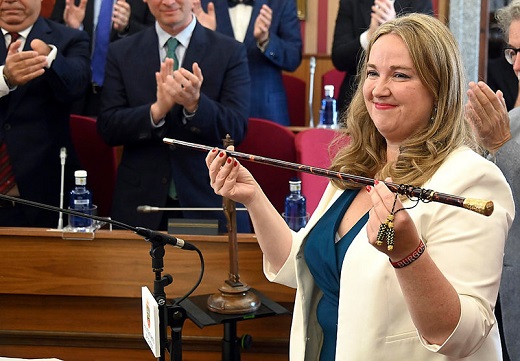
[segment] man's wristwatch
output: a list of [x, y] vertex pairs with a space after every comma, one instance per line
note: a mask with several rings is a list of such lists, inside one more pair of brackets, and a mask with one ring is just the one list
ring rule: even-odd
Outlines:
[[10, 83], [8, 78], [4, 72], [2, 72], [3, 76], [3, 78], [8, 88], [11, 89], [13, 88]]

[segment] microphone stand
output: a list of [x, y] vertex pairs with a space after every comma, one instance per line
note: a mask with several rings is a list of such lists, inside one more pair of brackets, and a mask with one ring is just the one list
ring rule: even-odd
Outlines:
[[[145, 240], [151, 243], [150, 255], [152, 259], [152, 270], [155, 274], [154, 285], [154, 297], [157, 302], [159, 311], [159, 328], [160, 356], [156, 359], [160, 361], [165, 361], [165, 349], [170, 355], [170, 360], [182, 361], [182, 328], [187, 315], [183, 307], [179, 305], [186, 298], [197, 288], [201, 281], [204, 269], [204, 261], [201, 251], [195, 246], [179, 238], [160, 232], [140, 227], [134, 227], [121, 222], [115, 221], [110, 218], [91, 215], [76, 211], [53, 206], [6, 195], [0, 193], [0, 199], [48, 210], [91, 219], [100, 222], [106, 222], [133, 232], [144, 237]], [[168, 274], [162, 275], [164, 265], [165, 245], [168, 244], [178, 248], [196, 251], [199, 255], [201, 262], [201, 273], [198, 281], [190, 291], [173, 304], [168, 305], [164, 288], [173, 282], [173, 277]], [[172, 342], [168, 341], [167, 329], [169, 325], [171, 329], [171, 334]]]
[[[64, 182], [65, 164], [67, 155], [65, 146], [60, 149], [61, 176], [60, 187], [60, 208], [63, 208], [64, 192]], [[57, 229], [61, 230], [62, 228], [63, 230], [63, 213], [59, 211], [59, 217]]]
[[316, 59], [313, 55], [310, 59], [310, 71], [309, 92], [309, 98], [308, 102], [309, 106], [309, 112], [310, 118], [309, 125], [312, 129], [315, 125], [314, 124], [313, 103], [314, 83], [315, 73], [316, 63]]

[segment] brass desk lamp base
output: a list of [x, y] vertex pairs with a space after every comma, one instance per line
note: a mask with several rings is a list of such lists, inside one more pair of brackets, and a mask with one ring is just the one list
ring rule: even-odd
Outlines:
[[247, 285], [242, 283], [238, 283], [234, 285], [230, 285], [227, 280], [219, 289], [220, 293], [216, 293], [208, 297], [207, 304], [209, 310], [221, 314], [242, 314], [255, 312], [260, 306], [261, 302], [259, 297], [253, 292], [249, 292], [250, 287]]

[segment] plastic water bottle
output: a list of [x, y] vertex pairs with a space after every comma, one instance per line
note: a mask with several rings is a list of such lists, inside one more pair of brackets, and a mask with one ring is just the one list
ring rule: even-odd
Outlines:
[[285, 199], [285, 211], [283, 215], [287, 223], [292, 230], [297, 231], [299, 230], [307, 224], [306, 199], [301, 192], [301, 179], [293, 179], [289, 181], [289, 186], [290, 192]]
[[[91, 214], [92, 206], [92, 193], [86, 188], [87, 180], [87, 172], [84, 170], [79, 170], [74, 172], [75, 180], [75, 188], [70, 192], [69, 203], [69, 209], [88, 214]], [[69, 219], [69, 226], [78, 229], [87, 228], [92, 225], [92, 220], [87, 218], [71, 215]]]
[[320, 119], [318, 128], [337, 128], [337, 105], [336, 100], [334, 97], [334, 85], [325, 85], [324, 88], [325, 97], [321, 100]]

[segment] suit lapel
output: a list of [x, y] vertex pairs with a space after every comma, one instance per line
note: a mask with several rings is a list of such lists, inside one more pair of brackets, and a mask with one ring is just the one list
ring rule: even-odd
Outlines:
[[[204, 33], [204, 28], [197, 22], [195, 27], [188, 47], [186, 51], [185, 56], [183, 63], [183, 67], [191, 72], [193, 71], [192, 66], [193, 62], [198, 62], [199, 64], [204, 57], [200, 57], [200, 54], [203, 54], [206, 47], [207, 39]], [[201, 66], [202, 70], [204, 68]]]
[[5, 60], [7, 55], [7, 51], [5, 43], [5, 38], [2, 33], [2, 35], [3, 41], [1, 45], [0, 43], [0, 58], [2, 61], [2, 65], [6, 64], [5, 63]]
[[49, 37], [52, 33], [52, 29], [50, 29], [40, 16], [35, 23], [33, 27], [29, 33], [24, 46], [24, 51], [28, 50], [32, 50], [30, 46], [31, 41], [35, 39], [39, 39], [47, 43], [53, 43], [49, 41]]
[[214, 0], [217, 23], [217, 30], [222, 33], [229, 36], [234, 38], [234, 34], [231, 22], [229, 15], [229, 9], [227, 5], [227, 0]]

